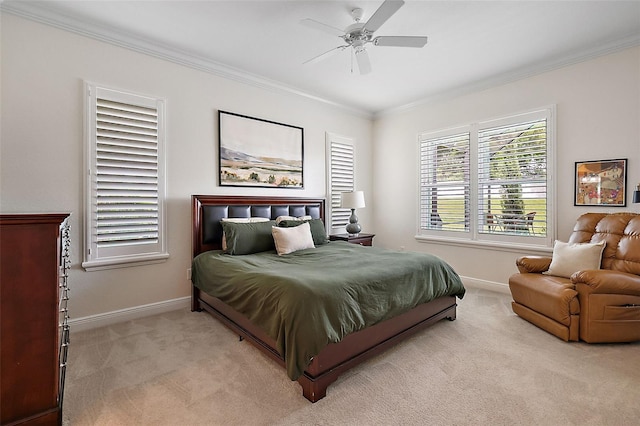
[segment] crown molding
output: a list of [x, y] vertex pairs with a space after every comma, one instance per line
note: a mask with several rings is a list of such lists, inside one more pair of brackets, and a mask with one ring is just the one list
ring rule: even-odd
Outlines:
[[635, 47], [640, 46], [640, 34], [636, 34], [624, 38], [608, 42], [570, 55], [558, 57], [549, 61], [521, 68], [511, 72], [498, 75], [487, 79], [433, 95], [424, 97], [417, 101], [380, 111], [373, 114], [374, 119], [397, 114], [440, 101], [451, 99], [468, 94], [499, 86], [559, 69]]
[[426, 105], [499, 86], [590, 60], [640, 45], [640, 35], [637, 34], [592, 47], [588, 49], [523, 68], [432, 95], [426, 95], [413, 102], [375, 112], [365, 110], [333, 101], [297, 88], [244, 71], [197, 55], [183, 52], [125, 32], [117, 31], [94, 22], [86, 22], [52, 10], [45, 6], [46, 2], [6, 1], [0, 0], [0, 12], [5, 12], [67, 31], [174, 63], [268, 91], [300, 97], [343, 110], [354, 115], [372, 120], [409, 111]]
[[4, 12], [103, 42], [184, 66], [255, 87], [273, 92], [300, 97], [343, 110], [357, 116], [373, 119], [372, 112], [339, 103], [285, 84], [272, 80], [196, 55], [168, 47], [126, 32], [116, 31], [106, 26], [93, 22], [86, 22], [50, 9], [42, 2], [0, 1], [0, 12]]

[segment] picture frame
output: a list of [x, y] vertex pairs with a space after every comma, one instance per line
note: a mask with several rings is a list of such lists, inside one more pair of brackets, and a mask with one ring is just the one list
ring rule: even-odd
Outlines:
[[575, 163], [575, 185], [574, 206], [595, 206], [618, 207], [625, 207], [627, 202], [626, 194], [627, 188], [627, 159], [613, 159], [609, 160], [585, 161]]
[[295, 126], [225, 111], [218, 110], [218, 136], [219, 186], [282, 188], [302, 189], [304, 185], [304, 131], [302, 127]]

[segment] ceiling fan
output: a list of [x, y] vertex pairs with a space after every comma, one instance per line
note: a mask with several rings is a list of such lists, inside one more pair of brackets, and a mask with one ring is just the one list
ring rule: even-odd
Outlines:
[[427, 36], [380, 36], [374, 37], [373, 33], [381, 27], [405, 2], [401, 0], [385, 0], [369, 19], [366, 23], [362, 23], [363, 9], [357, 8], [352, 10], [351, 15], [355, 22], [343, 30], [309, 18], [301, 20], [301, 24], [335, 35], [342, 39], [345, 44], [334, 48], [304, 62], [304, 64], [315, 63], [344, 50], [351, 47], [357, 62], [360, 74], [368, 74], [371, 70], [370, 60], [366, 49], [366, 45], [398, 47], [409, 47], [422, 48], [427, 42]]

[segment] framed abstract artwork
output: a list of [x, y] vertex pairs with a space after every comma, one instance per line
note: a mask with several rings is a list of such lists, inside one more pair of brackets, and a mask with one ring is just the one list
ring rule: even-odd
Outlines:
[[611, 160], [607, 160], [575, 162], [575, 190], [574, 205], [579, 206], [597, 206], [622, 207], [626, 206], [626, 187], [627, 159], [615, 159]]
[[303, 188], [303, 128], [224, 111], [218, 111], [219, 149], [219, 186], [291, 188], [299, 189]]

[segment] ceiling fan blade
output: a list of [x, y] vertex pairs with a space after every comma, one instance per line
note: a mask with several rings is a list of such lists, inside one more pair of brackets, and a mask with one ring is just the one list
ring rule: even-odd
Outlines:
[[343, 50], [350, 46], [344, 45], [346, 46], [339, 46], [323, 53], [308, 60], [302, 63], [305, 64], [309, 64], [316, 63], [325, 59]]
[[357, 64], [361, 75], [367, 74], [371, 72], [371, 66], [369, 57], [367, 51], [363, 49], [359, 50], [356, 50], [355, 53]]
[[386, 22], [405, 2], [402, 0], [385, 0], [383, 4], [378, 8], [363, 27], [363, 31], [365, 30], [370, 33], [374, 32]]
[[308, 27], [312, 28], [334, 35], [341, 37], [345, 34], [343, 30], [320, 22], [309, 18], [300, 20], [300, 24]]
[[407, 47], [412, 47], [421, 48], [425, 46], [429, 38], [425, 36], [381, 36], [375, 37], [372, 41], [374, 45], [379, 46]]

